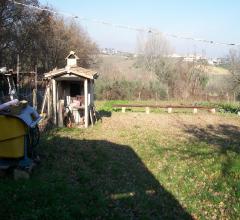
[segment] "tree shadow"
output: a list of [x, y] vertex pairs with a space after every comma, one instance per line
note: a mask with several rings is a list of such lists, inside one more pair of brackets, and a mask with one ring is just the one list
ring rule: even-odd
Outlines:
[[232, 151], [238, 154], [240, 153], [240, 127], [233, 125], [228, 124], [224, 124], [212, 125], [210, 124], [204, 127], [204, 128], [193, 125], [184, 125], [184, 131], [187, 133], [191, 134], [196, 141], [206, 142], [207, 143], [212, 144], [219, 148], [219, 149], [221, 153], [225, 153], [228, 151]]
[[[68, 189], [65, 193], [65, 197], [68, 202], [68, 214], [74, 218], [107, 219], [193, 219], [191, 215], [183, 208], [173, 195], [164, 188], [147, 168], [135, 152], [129, 146], [116, 144], [108, 141], [100, 140], [81, 140], [56, 136], [52, 138], [43, 138], [41, 149], [46, 151], [40, 155], [43, 159], [43, 164], [39, 172], [39, 178], [41, 183], [46, 178], [48, 182], [63, 181]], [[70, 189], [74, 190], [73, 195]]]
[[203, 142], [207, 144], [210, 144], [214, 146], [218, 149], [220, 153], [225, 154], [229, 151], [239, 154], [240, 152], [240, 127], [238, 126], [224, 123], [214, 124], [207, 124], [207, 120], [205, 126], [201, 126], [190, 124], [185, 123], [180, 119], [176, 117], [174, 117], [174, 118], [184, 132], [190, 135], [188, 139], [192, 142]]
[[[240, 151], [240, 127], [234, 125], [226, 124], [222, 124], [212, 125], [210, 124], [204, 127], [204, 128], [193, 125], [185, 125], [184, 127], [184, 131], [192, 135], [192, 141], [196, 142], [203, 142], [215, 146], [217, 151], [213, 151], [208, 153], [202, 153], [203, 158], [207, 158], [212, 157], [214, 153], [215, 154], [222, 155], [224, 159], [222, 163], [222, 175], [226, 177], [229, 173], [233, 165], [234, 159], [233, 154], [235, 155], [239, 155]], [[195, 153], [197, 155], [194, 156], [199, 156], [199, 153], [196, 153], [192, 152], [193, 157]]]

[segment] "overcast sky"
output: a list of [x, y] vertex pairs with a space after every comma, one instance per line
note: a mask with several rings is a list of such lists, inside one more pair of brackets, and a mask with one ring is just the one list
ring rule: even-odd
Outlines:
[[[176, 0], [117, 0], [84, 0], [39, 0], [43, 4], [48, 4], [57, 10], [92, 19], [102, 20], [116, 24], [121, 24], [135, 26], [142, 28], [150, 27], [158, 29], [159, 31], [191, 37], [200, 38], [216, 41], [232, 43], [240, 42], [240, 30], [239, 26], [240, 16], [240, 1], [238, 0]], [[93, 23], [88, 21], [79, 21], [85, 30], [86, 29], [91, 37], [101, 47], [115, 48], [124, 51], [135, 51], [137, 46], [136, 41], [138, 33], [133, 31], [116, 28]], [[186, 40], [175, 40], [168, 38], [176, 53], [183, 54], [190, 54], [195, 52], [199, 54], [203, 53], [210, 57], [225, 56], [232, 47], [222, 46], [217, 46]]]

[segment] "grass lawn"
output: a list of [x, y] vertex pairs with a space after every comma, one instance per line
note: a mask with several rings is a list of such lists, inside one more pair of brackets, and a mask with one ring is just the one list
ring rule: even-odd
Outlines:
[[139, 219], [239, 219], [240, 213], [240, 158], [239, 154], [240, 134], [240, 122], [239, 117], [229, 114], [218, 114], [200, 113], [196, 115], [189, 113], [175, 113], [171, 114], [159, 113], [152, 113], [148, 115], [144, 113], [128, 112], [124, 114], [120, 112], [113, 112], [104, 117], [102, 122], [90, 129], [56, 129], [42, 135], [41, 143], [38, 150], [43, 161], [35, 170], [30, 180], [21, 180], [15, 181], [10, 178], [0, 179], [0, 219]]

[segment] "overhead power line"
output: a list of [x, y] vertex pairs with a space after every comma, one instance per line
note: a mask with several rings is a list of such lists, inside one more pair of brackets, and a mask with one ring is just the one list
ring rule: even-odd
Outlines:
[[11, 2], [17, 5], [19, 5], [37, 10], [50, 12], [50, 13], [62, 15], [76, 19], [88, 21], [94, 23], [103, 25], [108, 26], [130, 30], [139, 32], [143, 32], [151, 34], [158, 35], [162, 34], [169, 37], [179, 39], [189, 40], [194, 41], [206, 43], [214, 45], [233, 46], [240, 46], [240, 41], [239, 43], [235, 43], [219, 42], [217, 41], [200, 38], [187, 37], [175, 34], [161, 32], [152, 28], [140, 28], [132, 26], [119, 24], [115, 24], [111, 22], [108, 22], [95, 19], [92, 19], [84, 17], [80, 17], [66, 12], [62, 12], [60, 11], [58, 12], [50, 9], [46, 7], [44, 8], [32, 5], [21, 3], [14, 0], [8, 0]]

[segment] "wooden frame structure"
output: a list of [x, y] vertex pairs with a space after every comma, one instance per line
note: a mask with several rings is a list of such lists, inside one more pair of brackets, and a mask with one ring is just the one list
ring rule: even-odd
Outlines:
[[[83, 68], [78, 66], [77, 63], [78, 58], [72, 50], [67, 57], [67, 64], [65, 68], [59, 69], [55, 69], [51, 72], [45, 73], [44, 77], [49, 81], [48, 85], [45, 91], [44, 100], [42, 108], [42, 113], [47, 102], [47, 116], [53, 118], [53, 123], [58, 126], [63, 126], [64, 109], [68, 108], [72, 110], [74, 119], [76, 124], [80, 123], [80, 120], [83, 119], [85, 128], [87, 128], [89, 124], [90, 111], [94, 105], [94, 80], [98, 78], [98, 73], [93, 70]], [[75, 101], [75, 107], [74, 105], [73, 101]], [[74, 97], [77, 100], [73, 100]]]

